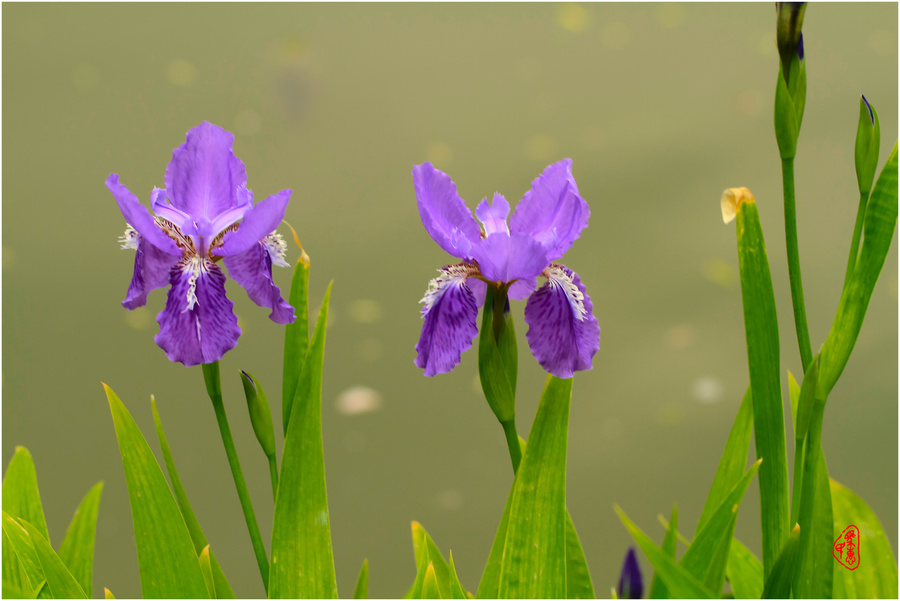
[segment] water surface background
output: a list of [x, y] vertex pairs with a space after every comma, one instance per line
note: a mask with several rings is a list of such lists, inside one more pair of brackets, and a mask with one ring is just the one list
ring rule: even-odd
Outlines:
[[[262, 596], [262, 588], [200, 370], [169, 363], [153, 339], [166, 294], [156, 291], [144, 309], [128, 313], [120, 305], [131, 276], [134, 255], [116, 244], [125, 224], [103, 182], [112, 171], [146, 203], [187, 130], [206, 119], [230, 130], [258, 201], [285, 187], [295, 191], [286, 215], [312, 259], [312, 313], [334, 278], [323, 399], [325, 455], [339, 591], [349, 597], [362, 560], [369, 558], [371, 595], [400, 597], [415, 577], [409, 522], [421, 521], [445, 553], [451, 550], [463, 584], [475, 591], [510, 487], [511, 471], [501, 430], [480, 394], [474, 350], [454, 372], [428, 380], [412, 363], [421, 323], [418, 302], [436, 268], [452, 260], [431, 240], [418, 219], [411, 166], [429, 160], [453, 177], [469, 207], [498, 190], [514, 204], [547, 164], [571, 156], [581, 194], [591, 205], [591, 223], [563, 260], [585, 281], [603, 332], [593, 371], [576, 375], [570, 420], [567, 505], [578, 528], [598, 595], [607, 597], [631, 539], [611, 509], [617, 502], [656, 540], [664, 535], [655, 517], [679, 503], [682, 531], [691, 535], [748, 379], [734, 228], [722, 224], [718, 202], [724, 187], [749, 186], [759, 203], [778, 303], [783, 369], [800, 372], [785, 259], [780, 171], [771, 114], [777, 70], [773, 7], [769, 4], [485, 5], [6, 4], [3, 8], [3, 463], [22, 444], [34, 454], [52, 541], [59, 544], [78, 501], [97, 480], [105, 481], [97, 535], [94, 595], [139, 596], [137, 562], [125, 481], [101, 380], [116, 389], [157, 451], [148, 398], [155, 395], [183, 481], [204, 529], [238, 596]], [[812, 4], [804, 21], [809, 95], [796, 164], [800, 248], [813, 348], [824, 342], [839, 298], [858, 198], [852, 159], [860, 93], [866, 93], [881, 115], [883, 161], [897, 136], [897, 4]], [[829, 400], [823, 442], [832, 476], [860, 494], [875, 510], [897, 548], [897, 255], [894, 244], [851, 360]], [[264, 384], [279, 416], [282, 330], [229, 281], [244, 336], [222, 362], [227, 409], [263, 532], [271, 533], [270, 477], [248, 422], [237, 371], [249, 370]], [[545, 374], [528, 353], [520, 303], [513, 308], [520, 342], [518, 425], [523, 437], [531, 425]], [[741, 509], [736, 536], [759, 552], [759, 496], [754, 483]], [[377, 392], [377, 410], [354, 414], [338, 398], [357, 386]], [[275, 281], [286, 289], [291, 272], [282, 269]]]

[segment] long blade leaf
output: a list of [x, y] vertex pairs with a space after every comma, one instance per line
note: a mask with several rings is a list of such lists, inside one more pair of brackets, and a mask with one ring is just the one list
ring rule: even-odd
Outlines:
[[[282, 406], [283, 432], [287, 434], [292, 407], [299, 383], [309, 344], [308, 288], [310, 267], [309, 258], [301, 248], [301, 255], [296, 262], [293, 274], [289, 299], [289, 303], [295, 310], [295, 322], [286, 326], [285, 333], [283, 368]], [[295, 240], [299, 243], [295, 234]]]
[[368, 599], [368, 585], [369, 567], [368, 560], [365, 559], [361, 568], [354, 591], [353, 599]]
[[567, 510], [565, 515], [566, 521], [566, 531], [565, 535], [566, 547], [566, 581], [567, 599], [596, 599], [591, 578], [582, 546], [573, 522]]
[[767, 599], [790, 599], [791, 585], [794, 575], [800, 538], [800, 526], [798, 525], [792, 531], [767, 580], [763, 591], [762, 598]]
[[84, 592], [90, 596], [92, 592], [92, 574], [96, 527], [100, 500], [104, 483], [100, 482], [89, 491], [80, 504], [70, 524], [59, 550], [59, 556], [78, 582]]
[[2, 525], [4, 538], [9, 550], [4, 552], [3, 562], [14, 559], [18, 562], [17, 567], [21, 570], [20, 579], [22, 586], [16, 586], [12, 583], [10, 585], [23, 592], [27, 597], [32, 598], [41, 590], [45, 582], [45, 577], [39, 560], [26, 530], [13, 518], [4, 511]]
[[53, 598], [72, 598], [83, 599], [87, 597], [72, 574], [67, 569], [48, 541], [44, 537], [38, 528], [22, 520], [18, 521], [27, 532], [42, 568]]
[[738, 540], [733, 538], [727, 566], [727, 575], [735, 599], [759, 599], [763, 592], [764, 571], [762, 564], [749, 549]]
[[[662, 546], [662, 550], [674, 561], [676, 559], [677, 543], [678, 511], [677, 505], [674, 505], [672, 513], [666, 531]], [[649, 599], [664, 599], [669, 598], [668, 591], [665, 584], [655, 572], [650, 586]]]
[[[2, 487], [2, 509], [13, 518], [21, 518], [41, 529], [43, 535], [49, 538], [39, 493], [34, 462], [28, 450], [23, 447], [16, 447], [15, 452], [7, 468]], [[3, 542], [2, 578], [4, 582], [27, 593], [31, 591], [16, 553], [11, 548], [5, 536]]]

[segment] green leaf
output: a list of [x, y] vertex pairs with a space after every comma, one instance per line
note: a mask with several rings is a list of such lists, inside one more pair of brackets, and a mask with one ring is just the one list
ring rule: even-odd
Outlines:
[[[295, 322], [287, 325], [285, 331], [283, 370], [282, 406], [283, 432], [287, 435], [292, 406], [300, 380], [309, 344], [309, 325], [308, 292], [310, 267], [309, 258], [301, 247], [301, 255], [296, 262], [293, 273], [289, 298], [289, 304], [295, 309]], [[299, 241], [294, 233], [295, 240], [300, 247]]]
[[20, 525], [26, 530], [39, 560], [53, 598], [76, 598], [83, 599], [87, 597], [72, 574], [67, 569], [48, 541], [44, 538], [39, 529], [23, 520], [19, 520]]
[[160, 467], [134, 420], [114, 391], [104, 384], [115, 428], [124, 469], [132, 513], [142, 591], [144, 598], [205, 598], [208, 594], [189, 532]]
[[808, 432], [816, 397], [816, 391], [819, 374], [820, 353], [809, 366], [803, 380], [798, 401], [796, 420], [795, 440], [802, 440], [806, 438]]
[[791, 590], [791, 584], [793, 579], [800, 538], [800, 527], [798, 524], [792, 531], [769, 576], [766, 581], [762, 596], [765, 599], [785, 599], [790, 598]]
[[25, 593], [21, 589], [9, 584], [3, 580], [2, 587], [2, 597], [5, 599], [28, 599], [33, 597]]
[[[16, 447], [15, 453], [7, 468], [2, 487], [2, 509], [12, 517], [24, 519], [42, 529], [42, 533], [47, 537], [47, 529], [39, 493], [34, 462], [28, 450], [23, 447]], [[23, 573], [16, 554], [9, 545], [9, 541], [4, 537], [2, 545], [2, 580], [13, 587], [22, 590], [27, 594], [32, 591]]]
[[324, 455], [321, 420], [322, 386], [326, 330], [331, 287], [329, 283], [321, 306], [303, 368], [303, 377], [299, 383], [284, 444], [280, 482], [274, 512], [269, 593], [272, 598], [338, 598], [332, 548], [324, 466]]
[[817, 398], [826, 399], [846, 366], [862, 326], [866, 311], [886, 257], [890, 249], [898, 215], [898, 176], [897, 143], [893, 150], [876, 183], [866, 208], [863, 240], [858, 258], [849, 281], [843, 290], [832, 326], [821, 352]]
[[743, 476], [747, 460], [753, 424], [753, 411], [751, 389], [748, 387], [740, 406], [728, 438], [697, 526], [697, 532], [701, 531], [713, 514]]
[[510, 511], [513, 499], [515, 486], [514, 482], [507, 499], [500, 523], [489, 553], [489, 557], [476, 593], [476, 599], [497, 599], [499, 595], [500, 575], [504, 549], [508, 528]]
[[735, 599], [759, 599], [763, 592], [763, 587], [764, 572], [762, 564], [749, 549], [738, 540], [733, 538], [729, 555], [727, 569], [727, 575]]
[[26, 530], [17, 521], [4, 511], [3, 516], [3, 529], [4, 541], [7, 545], [8, 551], [4, 551], [3, 561], [16, 560], [16, 569], [21, 571], [18, 578], [19, 586], [9, 580], [3, 580], [24, 593], [27, 597], [32, 598], [42, 588], [45, 578], [42, 567]]
[[80, 504], [70, 524], [59, 550], [59, 556], [78, 582], [84, 592], [90, 595], [92, 591], [92, 574], [96, 527], [100, 500], [104, 483], [100, 482], [89, 491]]
[[[189, 532], [195, 551], [198, 555], [208, 546], [208, 542], [196, 517], [179, 476], [163, 427], [154, 396], [151, 394], [151, 405], [155, 427], [162, 452], [166, 468], [179, 509]], [[234, 593], [214, 553], [210, 549], [210, 561], [216, 592], [219, 598], [235, 599]]]
[[368, 587], [369, 567], [368, 560], [365, 559], [361, 568], [354, 591], [353, 599], [368, 599]]
[[750, 198], [741, 203], [737, 212], [737, 236], [742, 296], [754, 419], [754, 428], [757, 458], [766, 458], [759, 471], [763, 561], [766, 574], [770, 574], [775, 562], [788, 536], [790, 515], [785, 434], [780, 379], [780, 360], [779, 337], [775, 301], [762, 230], [756, 203]]
[[210, 552], [209, 545], [207, 545], [200, 554], [198, 560], [209, 595], [209, 599], [217, 599], [216, 592], [210, 562]]
[[[678, 509], [676, 504], [673, 508], [670, 520], [666, 529], [666, 534], [663, 541], [662, 550], [665, 553], [674, 561], [676, 557], [677, 545]], [[653, 599], [665, 599], [669, 598], [667, 587], [657, 573], [655, 573], [652, 579], [648, 598]]]
[[792, 428], [796, 440], [797, 412], [799, 403], [800, 391], [800, 387], [792, 373], [788, 369], [787, 373], [788, 377], [788, 385], [792, 419]]
[[508, 527], [501, 566], [499, 598], [563, 598], [566, 594], [565, 497], [566, 453], [569, 411], [573, 380], [548, 376], [524, 454], [515, 479]]
[[113, 594], [108, 588], [104, 588], [104, 598], [107, 599], [115, 599], [114, 595]]
[[459, 579], [453, 560], [452, 550], [449, 555], [450, 577], [452, 599], [468, 599], [469, 597], [466, 592]]
[[650, 538], [631, 521], [617, 504], [614, 509], [644, 554], [653, 566], [659, 576], [665, 583], [671, 598], [695, 598], [710, 599], [716, 596], [685, 569], [682, 565], [677, 563], [664, 551], [655, 545]]
[[856, 525], [860, 533], [860, 563], [857, 569], [851, 571], [834, 560], [834, 598], [898, 598], [898, 573], [896, 561], [888, 538], [877, 517], [864, 501], [852, 491], [835, 481], [830, 479], [830, 488], [833, 505], [834, 528], [829, 546], [850, 525]]
[[746, 472], [696, 535], [680, 561], [680, 565], [698, 580], [704, 582], [709, 589], [718, 596], [721, 590], [724, 579], [724, 573], [738, 509], [740, 503], [753, 477], [763, 461], [758, 459]]
[[590, 574], [581, 544], [573, 522], [567, 510], [565, 516], [566, 570], [566, 599], [596, 599]]
[[423, 582], [422, 593], [421, 599], [442, 599], [437, 581], [433, 564], [429, 563], [426, 569]]
[[480, 333], [478, 354], [480, 381], [486, 400], [499, 421], [503, 423], [515, 419], [515, 405], [517, 370], [517, 347], [514, 326], [509, 311], [509, 304], [506, 291], [498, 291], [488, 285], [482, 312], [483, 316]]

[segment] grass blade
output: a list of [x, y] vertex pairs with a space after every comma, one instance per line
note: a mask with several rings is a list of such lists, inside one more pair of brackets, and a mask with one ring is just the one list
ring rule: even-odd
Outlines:
[[208, 593], [189, 532], [160, 467], [134, 420], [113, 390], [104, 385], [114, 423], [125, 474], [132, 514], [143, 598], [206, 598]]
[[199, 564], [200, 565], [210, 598], [215, 599], [217, 598], [213, 575], [212, 572], [210, 558], [210, 549], [208, 544], [200, 554], [198, 558]]
[[269, 593], [272, 598], [338, 598], [332, 549], [324, 465], [324, 453], [321, 422], [321, 401], [326, 329], [331, 288], [329, 284], [322, 303], [303, 368], [303, 377], [300, 381], [294, 401], [283, 451], [281, 475], [274, 513]]
[[763, 591], [762, 598], [767, 599], [785, 599], [790, 598], [792, 580], [793, 580], [800, 538], [800, 528], [798, 524], [792, 531], [767, 580]]
[[761, 562], [739, 540], [733, 539], [731, 545], [726, 572], [735, 599], [760, 599], [763, 592], [764, 569]]
[[867, 308], [885, 260], [891, 246], [898, 215], [898, 170], [897, 147], [896, 143], [872, 191], [866, 210], [863, 240], [858, 258], [852, 274], [842, 293], [834, 320], [827, 339], [822, 348], [819, 383], [819, 398], [827, 399], [828, 395], [844, 369], [860, 332]]
[[711, 599], [716, 596], [681, 565], [677, 563], [664, 551], [655, 545], [650, 538], [631, 521], [620, 507], [615, 505], [614, 509], [644, 554], [653, 566], [659, 576], [665, 583], [671, 598], [688, 598]]
[[354, 591], [353, 599], [368, 599], [368, 587], [369, 567], [368, 560], [365, 559], [361, 568]]
[[568, 511], [566, 511], [565, 519], [566, 566], [566, 599], [596, 599], [591, 578], [582, 547], [578, 535]]
[[103, 486], [102, 482], [96, 485], [89, 491], [80, 504], [70, 524], [59, 550], [59, 557], [76, 579], [84, 592], [90, 596], [92, 592], [92, 575], [96, 528], [99, 507]]
[[450, 577], [451, 591], [453, 599], [468, 599], [469, 597], [467, 594], [458, 577], [454, 563], [452, 554], [452, 550], [449, 555]]
[[849, 524], [857, 526], [860, 533], [861, 550], [859, 567], [851, 572], [838, 562], [834, 560], [834, 598], [898, 598], [898, 573], [896, 561], [892, 551], [890, 542], [877, 517], [864, 501], [852, 491], [835, 481], [830, 479], [830, 487], [833, 505], [834, 528], [830, 542], [834, 541]]
[[[286, 325], [285, 334], [283, 370], [282, 405], [283, 433], [287, 434], [292, 406], [300, 379], [309, 344], [309, 326], [308, 293], [310, 264], [308, 256], [300, 246], [301, 255], [296, 262], [293, 273], [289, 299], [289, 303], [295, 310], [295, 323]], [[300, 247], [299, 241], [294, 233], [295, 240]]]
[[756, 205], [751, 197], [740, 203], [737, 213], [737, 236], [742, 296], [754, 419], [754, 428], [757, 458], [766, 458], [759, 471], [763, 561], [766, 575], [770, 574], [788, 536], [789, 528], [789, 497], [785, 434], [780, 379], [780, 360], [779, 337], [774, 294], [762, 230]]
[[22, 520], [18, 520], [20, 524], [27, 532], [44, 573], [49, 588], [53, 598], [64, 598], [83, 599], [87, 597], [72, 574], [67, 569], [48, 541], [44, 537], [38, 528]]
[[[677, 543], [678, 511], [677, 505], [674, 505], [671, 516], [668, 524], [662, 546], [662, 550], [674, 561], [676, 559]], [[657, 573], [654, 573], [651, 583], [648, 599], [665, 599], [669, 598], [667, 587]]]
[[442, 597], [438, 585], [433, 564], [429, 563], [425, 572], [423, 583], [421, 599], [442, 599]]
[[[208, 542], [196, 517], [180, 478], [162, 425], [155, 398], [151, 395], [151, 403], [154, 422], [166, 468], [179, 509], [189, 532], [195, 551], [199, 556], [208, 545]], [[210, 564], [216, 592], [219, 598], [234, 599], [235, 595], [214, 553], [210, 550]]]
[[[14, 455], [10, 461], [2, 484], [2, 510], [14, 518], [21, 518], [41, 528], [43, 536], [48, 537], [47, 529], [39, 493], [34, 462], [28, 450], [23, 447], [16, 447]], [[5, 536], [2, 545], [2, 580], [13, 587], [28, 593], [31, 589], [18, 558]]]
[[524, 454], [515, 479], [500, 575], [499, 598], [562, 598], [566, 595], [565, 496], [566, 455], [569, 410], [573, 380], [548, 376]]
[[20, 571], [18, 581], [22, 586], [4, 579], [4, 582], [22, 592], [25, 598], [34, 598], [46, 582], [42, 567], [26, 530], [13, 518], [4, 511], [2, 525], [4, 541], [7, 545], [8, 551], [4, 551], [3, 562], [16, 559], [16, 569]]

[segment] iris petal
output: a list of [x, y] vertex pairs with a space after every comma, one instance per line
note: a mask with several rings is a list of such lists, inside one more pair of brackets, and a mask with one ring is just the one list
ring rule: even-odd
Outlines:
[[487, 280], [501, 282], [510, 282], [517, 279], [531, 280], [534, 287], [534, 280], [550, 263], [545, 250], [541, 244], [525, 234], [515, 234], [511, 236], [501, 233], [497, 233], [487, 237], [472, 249], [472, 256], [478, 262], [480, 270]]
[[433, 167], [430, 162], [413, 167], [413, 176], [419, 211], [424, 226], [433, 239], [449, 254], [460, 259], [469, 258], [470, 247], [480, 240], [480, 229], [472, 214], [459, 196], [455, 185], [449, 176]]
[[496, 192], [490, 205], [485, 198], [476, 208], [476, 216], [482, 223], [486, 235], [489, 236], [495, 233], [503, 233], [509, 236], [509, 229], [506, 222], [510, 209], [509, 205], [505, 198]]
[[224, 262], [230, 276], [247, 291], [248, 296], [259, 306], [271, 309], [270, 319], [276, 323], [283, 324], [293, 323], [295, 318], [294, 309], [282, 298], [280, 289], [274, 282], [272, 276], [272, 260], [264, 243], [258, 242], [248, 250], [240, 254], [225, 256]]
[[182, 252], [177, 246], [160, 228], [145, 206], [140, 203], [135, 195], [128, 190], [123, 184], [119, 183], [117, 174], [111, 174], [106, 181], [106, 185], [115, 198], [125, 221], [129, 224], [144, 238], [159, 249], [173, 256], [180, 256]]
[[169, 274], [177, 259], [171, 255], [160, 250], [152, 244], [148, 243], [144, 237], [138, 235], [133, 276], [126, 297], [122, 304], [127, 309], [131, 310], [146, 304], [147, 296], [150, 291], [166, 286], [169, 282]]
[[562, 378], [572, 377], [575, 371], [592, 369], [592, 357], [599, 349], [599, 326], [594, 316], [592, 303], [577, 273], [561, 265], [554, 264], [547, 271], [549, 280], [530, 296], [526, 304], [525, 319], [529, 326], [526, 338], [532, 353], [545, 370], [555, 376]]
[[551, 261], [561, 258], [579, 236], [581, 231], [587, 226], [590, 214], [589, 206], [580, 196], [571, 169], [572, 163], [571, 159], [565, 159], [547, 167], [541, 175], [533, 181], [531, 190], [527, 192], [517, 206], [515, 212], [510, 219], [510, 230], [513, 234], [518, 233], [526, 234], [538, 240], [545, 248]]
[[237, 324], [237, 319], [233, 312], [233, 304], [225, 295], [225, 276], [216, 264], [198, 256], [186, 257], [173, 267], [170, 274], [171, 285], [165, 309], [156, 317], [161, 329], [154, 340], [166, 353], [169, 360], [189, 366], [217, 361], [229, 350], [235, 347], [241, 331]]
[[424, 375], [430, 376], [451, 371], [460, 361], [461, 354], [470, 348], [477, 333], [476, 319], [478, 311], [473, 293], [466, 284], [467, 265], [455, 265], [442, 268], [440, 276], [431, 282], [423, 302], [424, 323], [420, 339], [415, 348], [418, 354], [414, 364], [424, 369]]
[[[270, 196], [263, 201], [258, 203], [245, 213], [239, 229], [225, 233], [222, 247], [216, 250], [216, 254], [224, 256], [244, 253], [271, 233], [275, 231], [282, 220], [292, 192], [291, 190], [287, 189]], [[223, 227], [217, 231], [222, 231], [227, 225], [216, 227]]]

